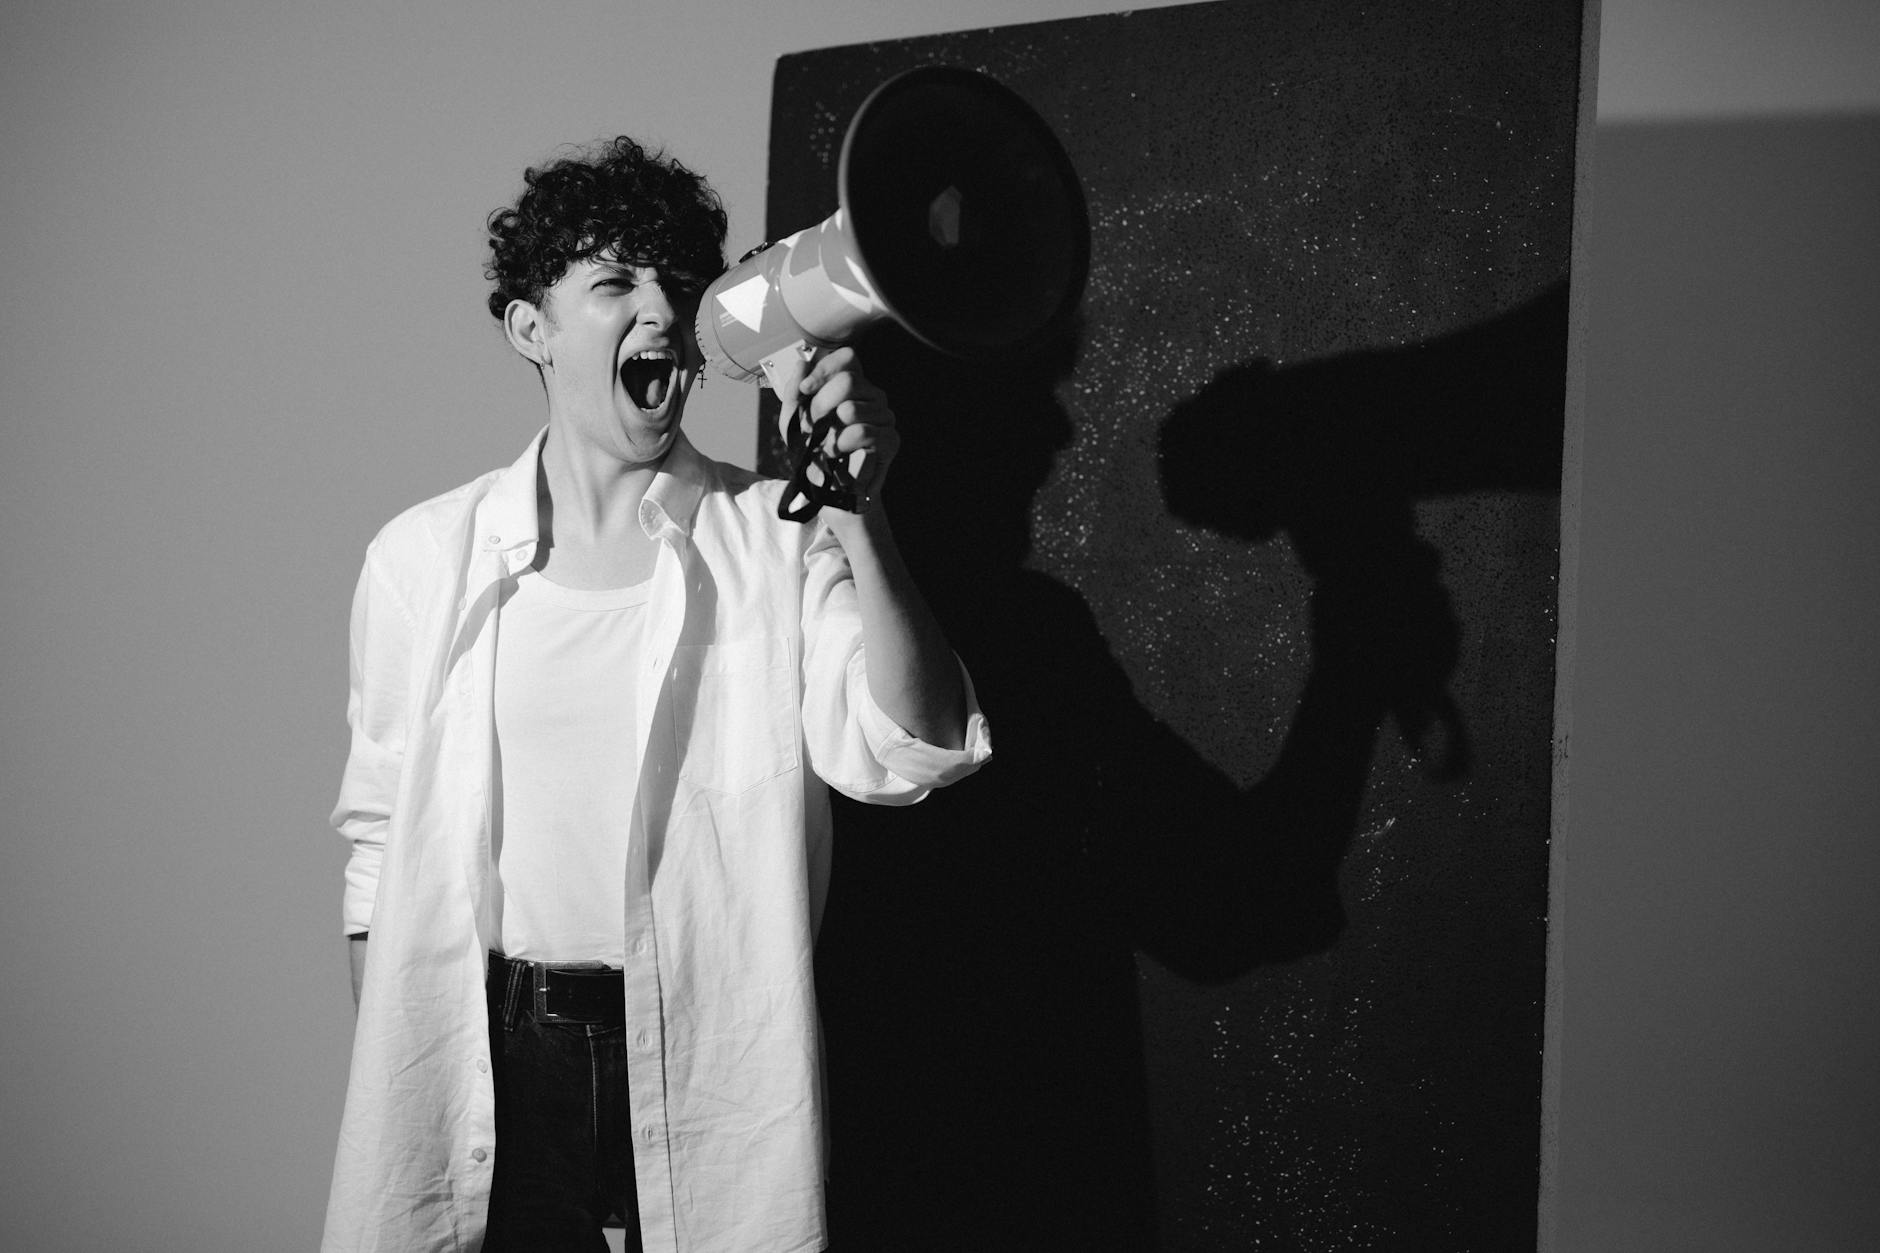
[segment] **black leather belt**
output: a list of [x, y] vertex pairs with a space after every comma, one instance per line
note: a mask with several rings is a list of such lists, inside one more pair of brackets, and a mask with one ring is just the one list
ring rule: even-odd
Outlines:
[[531, 994], [536, 1021], [617, 1026], [625, 1023], [623, 971], [617, 968], [588, 964], [530, 962], [491, 953], [492, 979], [500, 972], [507, 988], [515, 985], [510, 981], [520, 974], [523, 989]]

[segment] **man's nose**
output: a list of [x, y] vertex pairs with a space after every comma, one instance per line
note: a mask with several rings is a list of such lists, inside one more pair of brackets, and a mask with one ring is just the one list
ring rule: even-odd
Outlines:
[[642, 287], [644, 299], [639, 307], [637, 321], [663, 329], [674, 324], [678, 318], [675, 304], [662, 282], [655, 282]]

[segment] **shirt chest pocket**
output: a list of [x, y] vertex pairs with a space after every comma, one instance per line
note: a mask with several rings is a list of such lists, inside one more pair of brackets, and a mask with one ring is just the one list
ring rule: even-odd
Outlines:
[[795, 768], [798, 762], [797, 686], [787, 641], [777, 636], [676, 648], [672, 665], [671, 691], [677, 775], [692, 787], [728, 794], [739, 793]]

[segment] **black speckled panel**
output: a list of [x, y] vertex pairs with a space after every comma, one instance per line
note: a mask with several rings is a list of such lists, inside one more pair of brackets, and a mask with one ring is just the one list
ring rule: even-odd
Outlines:
[[898, 535], [993, 719], [997, 758], [984, 773], [907, 811], [840, 804], [835, 883], [819, 949], [833, 1115], [831, 1213], [835, 1250], [1514, 1250], [1535, 1243], [1559, 484], [1580, 3], [1540, 0], [1400, 5], [1317, 0], [1199, 5], [802, 53], [778, 63], [768, 204], [773, 237], [834, 209], [834, 163], [847, 120], [870, 89], [899, 70], [935, 61], [986, 70], [1025, 96], [1058, 132], [1085, 182], [1093, 224], [1092, 278], [1076, 336], [1018, 366], [971, 370], [936, 357], [891, 325], [864, 337], [863, 359], [891, 394], [907, 441], [888, 492]]

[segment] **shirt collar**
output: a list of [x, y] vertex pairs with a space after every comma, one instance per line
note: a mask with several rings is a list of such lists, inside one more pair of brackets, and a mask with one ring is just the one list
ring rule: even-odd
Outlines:
[[690, 538], [698, 505], [707, 485], [709, 462], [693, 447], [684, 432], [679, 431], [640, 507], [640, 520], [647, 533], [657, 539], [672, 534]]
[[510, 569], [532, 560], [539, 537], [536, 484], [541, 452], [547, 433], [546, 425], [532, 440], [515, 462], [498, 473], [475, 511], [475, 544], [478, 551], [502, 555]]
[[[506, 554], [512, 566], [531, 560], [539, 537], [537, 482], [541, 453], [549, 430], [545, 425], [513, 464], [499, 472], [475, 512], [478, 550]], [[657, 539], [673, 535], [689, 538], [698, 505], [707, 484], [708, 463], [680, 431], [640, 505], [639, 521], [648, 534]]]

